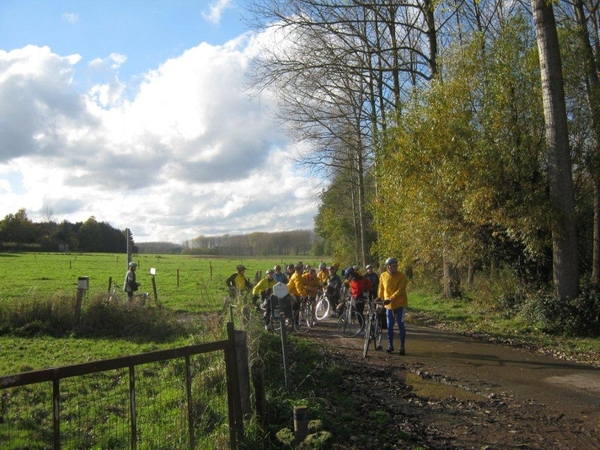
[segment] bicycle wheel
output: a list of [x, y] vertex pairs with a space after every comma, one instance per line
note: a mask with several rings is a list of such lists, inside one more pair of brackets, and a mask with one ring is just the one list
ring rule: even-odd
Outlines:
[[363, 357], [366, 358], [371, 340], [372, 334], [374, 332], [373, 313], [369, 312], [365, 326], [364, 340], [363, 349]]
[[328, 317], [330, 309], [330, 303], [326, 296], [322, 295], [316, 305], [315, 312], [315, 317], [317, 321], [321, 321]]
[[309, 331], [312, 326], [312, 317], [311, 310], [309, 305], [304, 305], [296, 312], [295, 317], [294, 326], [297, 332], [301, 333], [305, 333]]
[[[270, 326], [268, 327], [269, 331], [280, 332], [281, 330], [281, 320], [278, 319], [271, 316], [270, 321]], [[293, 331], [293, 320], [290, 318], [285, 318], [284, 321], [284, 325], [287, 333], [289, 333]]]
[[338, 321], [338, 328], [344, 336], [349, 337], [353, 337], [359, 334], [363, 328], [364, 324], [364, 320], [363, 316], [352, 308], [347, 307], [346, 309]]
[[383, 349], [381, 344], [382, 338], [382, 329], [379, 320], [375, 315], [373, 318], [372, 330], [373, 329], [372, 339], [374, 344], [375, 351], [379, 351]]

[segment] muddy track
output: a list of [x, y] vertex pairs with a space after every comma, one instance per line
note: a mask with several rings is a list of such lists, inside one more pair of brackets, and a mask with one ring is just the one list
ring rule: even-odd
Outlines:
[[437, 329], [408, 324], [407, 356], [370, 351], [367, 358], [362, 358], [362, 337], [344, 338], [337, 333], [334, 319], [319, 324], [303, 337], [318, 342], [325, 357], [333, 363], [343, 364], [349, 374], [341, 381], [350, 395], [359, 399], [362, 406], [351, 436], [336, 436], [334, 448], [347, 450], [428, 448], [438, 449], [600, 449], [600, 376], [596, 368], [558, 359], [524, 350], [491, 343]]

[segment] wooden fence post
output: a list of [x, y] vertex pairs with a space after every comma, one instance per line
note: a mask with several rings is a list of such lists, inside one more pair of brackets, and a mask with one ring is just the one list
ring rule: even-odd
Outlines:
[[237, 359], [236, 355], [237, 351], [234, 323], [232, 321], [227, 323], [227, 328], [228, 340], [233, 344], [231, 350], [225, 352], [225, 356], [227, 369], [228, 401], [230, 424], [230, 438], [232, 450], [237, 449], [237, 440], [243, 436], [244, 428], [240, 395], [240, 388], [238, 378]]
[[152, 281], [152, 285], [154, 297], [155, 303], [159, 304], [158, 303], [157, 289], [156, 284], [155, 277], [153, 274], [151, 281]]
[[308, 406], [295, 406], [293, 412], [294, 433], [295, 437], [296, 446], [303, 442], [306, 437], [308, 433]]
[[251, 416], [250, 393], [249, 357], [248, 344], [248, 337], [247, 332], [239, 330], [235, 330], [235, 337], [236, 355], [238, 374], [238, 379], [240, 394], [241, 409], [243, 417], [247, 419]]
[[265, 384], [265, 367], [262, 359], [257, 359], [251, 364], [252, 381], [254, 389], [255, 399], [255, 409], [258, 422], [263, 428], [266, 424], [267, 410], [266, 389]]

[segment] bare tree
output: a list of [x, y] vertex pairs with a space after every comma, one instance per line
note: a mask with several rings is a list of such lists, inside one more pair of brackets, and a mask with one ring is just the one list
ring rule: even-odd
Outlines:
[[368, 257], [365, 174], [370, 170], [386, 127], [398, 120], [404, 95], [421, 80], [430, 80], [437, 69], [437, 39], [433, 4], [430, 0], [409, 2], [385, 1], [354, 1], [345, 2], [306, 0], [256, 1], [251, 8], [256, 26], [270, 28], [284, 37], [276, 45], [266, 48], [255, 66], [253, 86], [259, 89], [271, 88], [278, 94], [281, 107], [278, 114], [296, 139], [310, 141], [315, 151], [298, 155], [299, 162], [332, 177], [342, 170], [349, 175], [338, 179], [346, 179], [355, 186], [351, 190], [355, 195], [357, 236], [360, 243], [360, 258], [364, 265]]

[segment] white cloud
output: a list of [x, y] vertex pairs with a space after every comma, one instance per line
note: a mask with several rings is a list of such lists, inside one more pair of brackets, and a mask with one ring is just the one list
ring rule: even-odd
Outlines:
[[[60, 56], [43, 47], [30, 46], [9, 52], [0, 51], [0, 160], [0, 217], [24, 207], [32, 220], [41, 220], [45, 209], [50, 208], [56, 220], [84, 221], [92, 215], [118, 228], [131, 228], [137, 241], [162, 240], [177, 242], [200, 235], [312, 228], [318, 190], [316, 181], [298, 174], [287, 156], [295, 149], [267, 114], [274, 106], [267, 92], [259, 99], [251, 99], [244, 88], [249, 59], [255, 51], [246, 38], [219, 46], [201, 44], [144, 75], [139, 87], [126, 85], [116, 77], [85, 92], [77, 92], [71, 79], [80, 56]], [[112, 54], [107, 59], [91, 61], [89, 68], [116, 68], [127, 60], [123, 55]], [[15, 189], [14, 178], [4, 174], [17, 172], [20, 180], [19, 189]], [[125, 99], [125, 90], [136, 94]]]
[[71, 23], [75, 23], [79, 22], [79, 18], [78, 14], [74, 13], [63, 13], [62, 15], [62, 19], [67, 22]]
[[231, 0], [217, 0], [217, 2], [210, 5], [209, 8], [209, 12], [203, 12], [202, 17], [207, 21], [214, 24], [218, 24], [220, 22], [223, 11], [231, 7]]

